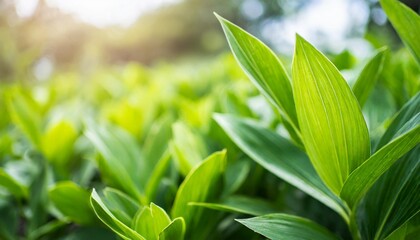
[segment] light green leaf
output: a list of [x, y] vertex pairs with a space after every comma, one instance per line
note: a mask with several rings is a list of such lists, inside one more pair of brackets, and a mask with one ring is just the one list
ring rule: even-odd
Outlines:
[[1, 168], [0, 169], [0, 187], [4, 188], [13, 195], [17, 198], [27, 198], [29, 193], [28, 192], [28, 188], [23, 185], [17, 181]]
[[178, 122], [172, 125], [173, 133], [173, 139], [170, 145], [171, 152], [173, 157], [177, 163], [182, 174], [187, 175], [191, 169], [198, 165], [207, 154], [207, 150], [203, 140], [199, 135], [182, 122]]
[[103, 191], [104, 196], [103, 200], [105, 204], [115, 217], [128, 226], [131, 224], [132, 220], [141, 207], [137, 202], [127, 195], [120, 191], [116, 189], [106, 187]]
[[370, 156], [370, 142], [368, 130], [358, 102], [343, 77], [334, 65], [321, 53], [297, 34], [295, 54], [293, 62], [293, 88], [298, 118], [303, 142], [311, 161], [320, 177], [333, 192], [338, 195], [348, 175]]
[[420, 16], [415, 12], [403, 4], [395, 0], [380, 0], [381, 4], [388, 18], [398, 33], [404, 43], [410, 50], [420, 65], [420, 43], [419, 39], [420, 33]]
[[153, 201], [155, 197], [157, 191], [162, 179], [165, 177], [165, 174], [171, 162], [171, 156], [169, 153], [165, 153], [158, 162], [153, 170], [152, 174], [149, 179], [146, 185], [146, 188], [145, 193], [148, 201]]
[[141, 210], [138, 213], [133, 220], [133, 229], [149, 240], [156, 240], [159, 238], [159, 234], [172, 222], [166, 212], [161, 208], [153, 203], [151, 203], [149, 207], [145, 207]]
[[68, 218], [78, 224], [84, 225], [88, 225], [94, 223], [96, 219], [95, 215], [91, 207], [89, 202], [90, 194], [87, 190], [83, 189], [74, 183], [70, 181], [66, 181], [57, 183], [52, 187], [48, 191], [49, 198], [58, 210], [62, 213]]
[[378, 179], [382, 175], [401, 157], [413, 148], [420, 143], [420, 113], [419, 113], [405, 124], [397, 133], [397, 137], [376, 152], [366, 161], [350, 175], [345, 183], [340, 195], [351, 207], [354, 206], [369, 189]]
[[238, 219], [237, 221], [256, 232], [270, 239], [281, 240], [294, 240], [292, 239], [301, 240], [311, 240], [315, 239], [320, 240], [333, 239], [337, 240], [339, 238], [335, 236], [325, 228], [307, 219], [295, 216], [284, 214], [272, 214], [268, 215], [246, 219]]
[[305, 153], [285, 139], [276, 133], [259, 125], [251, 120], [246, 120], [227, 115], [221, 115], [217, 114], [214, 118], [227, 134], [238, 146], [242, 150], [251, 158], [272, 173], [318, 200], [337, 212], [345, 219], [348, 219], [347, 213], [340, 199], [329, 190], [318, 176]]
[[70, 122], [66, 120], [62, 120], [50, 125], [42, 136], [41, 139], [42, 146], [42, 150], [46, 158], [55, 164], [63, 166], [69, 160], [72, 155], [73, 146], [75, 141], [78, 136], [77, 130], [74, 125]]
[[229, 212], [245, 214], [256, 216], [278, 212], [281, 211], [272, 204], [264, 200], [260, 199], [243, 196], [238, 196], [234, 195], [222, 200], [222, 201], [214, 203], [196, 202], [190, 203], [191, 206], [197, 206], [204, 207], [221, 211], [225, 211]]
[[379, 77], [383, 67], [386, 54], [388, 48], [383, 48], [378, 51], [375, 55], [365, 66], [356, 81], [352, 89], [354, 94], [358, 101], [362, 108], [366, 102], [376, 83]]
[[183, 218], [181, 217], [173, 220], [159, 235], [159, 240], [182, 240], [184, 239], [185, 231], [185, 222]]
[[280, 111], [289, 123], [298, 131], [298, 122], [293, 97], [291, 82], [283, 65], [271, 49], [259, 40], [234, 24], [216, 14], [221, 24], [232, 51], [236, 59], [244, 71], [254, 84]]
[[136, 143], [135, 139], [123, 130], [110, 125], [106, 127], [98, 125], [92, 122], [88, 122], [85, 136], [91, 141], [102, 157], [98, 159], [98, 166], [100, 171], [104, 176], [104, 180], [112, 186], [122, 190], [134, 198], [144, 203], [146, 202], [144, 198], [144, 186], [151, 171], [147, 166], [141, 155], [139, 148]]
[[189, 237], [192, 238], [192, 231], [198, 231], [199, 228], [201, 232], [200, 234], [208, 234], [201, 226], [200, 224], [204, 224], [206, 221], [209, 226], [211, 221], [217, 221], [217, 220], [206, 215], [205, 209], [192, 207], [188, 205], [191, 202], [205, 202], [214, 200], [221, 191], [221, 185], [226, 163], [226, 151], [220, 151], [211, 155], [198, 166], [189, 173], [181, 185], [176, 195], [171, 214], [174, 218], [179, 217], [183, 217], [188, 228], [187, 230], [190, 234]]
[[117, 234], [122, 238], [126, 240], [144, 240], [146, 239], [116, 218], [103, 202], [97, 192], [93, 189], [90, 200], [92, 206], [98, 218], [113, 231]]

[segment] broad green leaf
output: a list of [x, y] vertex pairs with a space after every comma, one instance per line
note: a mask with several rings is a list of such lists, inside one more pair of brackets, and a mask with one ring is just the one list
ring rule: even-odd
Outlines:
[[184, 239], [185, 231], [185, 223], [184, 219], [180, 217], [173, 220], [159, 235], [159, 240], [182, 240]]
[[325, 185], [319, 177], [304, 152], [276, 133], [259, 125], [255, 122], [226, 115], [215, 115], [215, 119], [228, 135], [238, 146], [242, 150], [251, 158], [270, 172], [303, 191], [337, 212], [345, 219], [349, 218], [342, 203]]
[[191, 206], [197, 206], [204, 207], [221, 211], [224, 211], [236, 213], [247, 214], [255, 216], [263, 215], [273, 213], [281, 211], [272, 204], [268, 202], [261, 199], [247, 197], [245, 196], [236, 196], [234, 195], [222, 200], [223, 201], [213, 203], [197, 202], [190, 203]]
[[226, 163], [226, 151], [220, 151], [211, 155], [188, 174], [183, 182], [180, 186], [174, 202], [171, 214], [173, 218], [180, 217], [184, 218], [187, 228], [187, 236], [193, 240], [195, 231], [200, 231], [196, 229], [201, 229], [201, 233], [196, 234], [210, 234], [199, 224], [204, 224], [206, 223], [211, 226], [211, 221], [217, 221], [217, 219], [213, 219], [209, 216], [207, 216], [208, 212], [205, 212], [203, 208], [197, 208], [189, 206], [189, 202], [205, 202], [214, 200], [221, 191], [221, 185]]
[[420, 36], [420, 16], [415, 12], [403, 4], [395, 0], [380, 0], [381, 4], [388, 18], [398, 33], [404, 43], [410, 50], [420, 65], [420, 42], [418, 37]]
[[181, 122], [176, 122], [178, 123], [173, 124], [173, 139], [170, 145], [171, 152], [173, 157], [176, 161], [182, 174], [187, 175], [191, 169], [198, 165], [207, 154], [207, 150], [205, 145], [203, 139], [185, 124]]
[[351, 207], [354, 206], [369, 189], [378, 179], [382, 175], [401, 157], [413, 148], [420, 143], [420, 113], [419, 113], [405, 124], [397, 133], [397, 137], [376, 152], [358, 168], [351, 174], [345, 183], [340, 195]]
[[295, 54], [293, 62], [293, 88], [297, 112], [303, 143], [312, 163], [320, 177], [333, 192], [338, 195], [349, 174], [366, 160], [370, 154], [370, 142], [368, 130], [358, 102], [345, 80], [337, 69], [326, 57], [303, 38], [297, 35]]
[[95, 215], [91, 207], [89, 202], [90, 194], [87, 190], [83, 189], [74, 183], [70, 181], [63, 182], [59, 182], [49, 189], [49, 198], [55, 206], [63, 215], [76, 223], [83, 225], [88, 225], [94, 223], [96, 219]]
[[28, 196], [28, 191], [27, 187], [26, 187], [17, 181], [1, 168], [0, 169], [0, 188], [4, 188], [13, 195], [17, 198], [27, 198]]
[[284, 214], [272, 214], [268, 215], [246, 219], [237, 219], [237, 221], [256, 232], [270, 239], [281, 240], [294, 240], [292, 239], [301, 240], [311, 240], [315, 239], [320, 240], [333, 239], [337, 240], [339, 238], [335, 236], [325, 228], [318, 224], [307, 219], [295, 216]]
[[259, 40], [234, 24], [216, 14], [221, 24], [232, 51], [236, 59], [244, 71], [258, 89], [278, 108], [289, 123], [298, 131], [298, 124], [296, 112], [294, 104], [291, 82], [283, 65], [271, 49]]
[[366, 102], [376, 83], [379, 77], [383, 67], [386, 54], [387, 48], [381, 48], [376, 54], [365, 66], [356, 81], [352, 89], [354, 94], [358, 101], [362, 108]]
[[166, 212], [161, 208], [153, 203], [151, 203], [149, 207], [145, 207], [141, 210], [138, 213], [133, 220], [132, 226], [135, 231], [139, 233], [147, 239], [150, 240], [156, 240], [159, 238], [159, 234], [172, 222]]
[[148, 175], [150, 174], [151, 170], [147, 168], [145, 162], [142, 157], [139, 148], [136, 144], [135, 140], [126, 132], [110, 125], [106, 127], [97, 125], [92, 122], [88, 123], [85, 135], [91, 141], [102, 157], [98, 159], [98, 165], [100, 172], [105, 176], [105, 182], [108, 182], [112, 186], [125, 191], [129, 195], [145, 203], [144, 196], [144, 185], [146, 184]]
[[65, 166], [72, 155], [73, 147], [75, 141], [78, 135], [77, 130], [74, 125], [70, 122], [66, 120], [62, 120], [49, 126], [44, 134], [41, 139], [42, 149], [43, 153], [47, 159], [54, 163], [58, 165]]
[[420, 146], [417, 146], [394, 164], [372, 187], [361, 202], [358, 208], [358, 218], [359, 226], [363, 239], [384, 239], [402, 226], [411, 218], [420, 211], [420, 185], [420, 163], [419, 159], [420, 153]]
[[105, 188], [103, 191], [104, 198], [103, 199], [104, 203], [114, 216], [126, 225], [130, 225], [134, 217], [141, 207], [137, 202], [127, 195], [120, 191], [116, 189], [110, 188]]
[[144, 240], [146, 239], [116, 218], [103, 202], [97, 192], [93, 189], [90, 200], [92, 206], [98, 218], [108, 227], [122, 238], [126, 240]]

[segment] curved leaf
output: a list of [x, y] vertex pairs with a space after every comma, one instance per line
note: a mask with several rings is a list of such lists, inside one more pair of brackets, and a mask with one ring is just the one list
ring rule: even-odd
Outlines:
[[185, 223], [184, 219], [180, 217], [173, 220], [159, 235], [159, 240], [182, 240], [184, 239], [185, 231]]
[[340, 214], [344, 219], [348, 218], [345, 208], [340, 200], [329, 190], [318, 176], [305, 153], [285, 139], [276, 133], [259, 125], [251, 120], [246, 120], [231, 116], [217, 114], [214, 118], [227, 134], [238, 146], [242, 150], [251, 158], [266, 169], [275, 175], [303, 191], [326, 205]]
[[281, 240], [310, 240], [314, 239], [321, 240], [333, 239], [337, 240], [339, 238], [335, 236], [325, 228], [307, 219], [295, 216], [284, 214], [272, 214], [268, 215], [246, 219], [237, 219], [237, 221], [256, 232], [270, 239]]
[[297, 34], [295, 54], [293, 62], [293, 88], [297, 112], [303, 143], [313, 165], [321, 178], [334, 193], [339, 194], [342, 187], [349, 174], [367, 159], [370, 154], [370, 142], [368, 130], [358, 102], [344, 79], [338, 70], [326, 57], [301, 37]]
[[413, 54], [419, 64], [420, 64], [420, 43], [419, 39], [420, 33], [420, 16], [415, 12], [403, 4], [395, 0], [380, 0], [382, 6], [388, 18], [398, 33], [404, 43], [410, 50]]
[[139, 212], [135, 217], [132, 224], [135, 231], [139, 233], [143, 236], [148, 240], [156, 240], [159, 238], [159, 234], [172, 222], [166, 212], [161, 208], [153, 203], [151, 203], [149, 207], [145, 207], [139, 211]]

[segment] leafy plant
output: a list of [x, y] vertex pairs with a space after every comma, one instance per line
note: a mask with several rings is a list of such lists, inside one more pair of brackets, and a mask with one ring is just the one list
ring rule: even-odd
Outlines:
[[[383, 63], [383, 49], [365, 67], [352, 90], [332, 62], [308, 42], [296, 34], [296, 44], [293, 62], [291, 84], [282, 64], [272, 51], [260, 41], [237, 26], [218, 16], [232, 51], [240, 65], [260, 91], [265, 95], [292, 127], [287, 129], [294, 140], [295, 146], [274, 132], [248, 120], [226, 115], [216, 115], [216, 120], [235, 143], [250, 157], [269, 171], [317, 199], [340, 214], [348, 225], [354, 239], [383, 239], [396, 236], [405, 236], [405, 224], [419, 212], [418, 177], [418, 145], [420, 141], [420, 115], [418, 99], [420, 95], [414, 96], [396, 115], [371, 155], [371, 142], [366, 122], [362, 113], [362, 108], [380, 73]], [[264, 215], [256, 218], [237, 220], [242, 224], [271, 239], [314, 239], [329, 239], [334, 237], [324, 229], [312, 222], [288, 215]], [[392, 0], [383, 0], [381, 3], [403, 40], [417, 59], [420, 55], [416, 48], [418, 42], [413, 37], [420, 27], [419, 16], [403, 5]], [[397, 181], [390, 179], [402, 179]]]

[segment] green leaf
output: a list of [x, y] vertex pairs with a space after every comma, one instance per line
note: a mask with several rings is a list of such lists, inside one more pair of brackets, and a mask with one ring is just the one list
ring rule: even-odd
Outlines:
[[289, 78], [283, 65], [271, 49], [259, 40], [234, 24], [216, 14], [221, 24], [232, 51], [236, 59], [244, 71], [254, 84], [280, 111], [289, 123], [298, 131], [298, 122], [294, 103], [291, 83]]
[[420, 146], [417, 146], [392, 166], [375, 184], [366, 195], [358, 208], [358, 221], [363, 239], [384, 239], [389, 236], [403, 225], [416, 214], [420, 211], [420, 186], [419, 184], [420, 180], [420, 163], [419, 159], [420, 153]]
[[197, 206], [204, 207], [221, 211], [225, 211], [235, 213], [247, 214], [251, 215], [256, 216], [278, 212], [280, 211], [272, 204], [264, 200], [260, 199], [243, 196], [236, 196], [234, 195], [222, 200], [222, 201], [214, 203], [196, 202], [190, 203], [191, 206]]
[[420, 93], [418, 93], [407, 102], [395, 116], [384, 134], [381, 138], [376, 148], [377, 149], [381, 148], [394, 138], [395, 134], [411, 119], [417, 114], [420, 112]]
[[189, 202], [205, 202], [214, 200], [221, 191], [221, 182], [223, 178], [223, 173], [225, 169], [226, 161], [226, 151], [220, 151], [211, 155], [198, 166], [189, 173], [181, 185], [176, 195], [171, 214], [173, 218], [179, 217], [183, 217], [190, 233], [189, 237], [191, 238], [191, 232], [198, 229], [205, 235], [205, 231], [200, 226], [200, 224], [209, 223], [218, 219], [211, 219], [202, 208], [196, 208], [189, 206]]
[[170, 145], [171, 152], [173, 157], [177, 163], [182, 174], [187, 175], [191, 169], [198, 165], [207, 154], [206, 144], [205, 146], [203, 139], [185, 124], [182, 122], [178, 122], [173, 125], [173, 139]]
[[329, 190], [318, 176], [305, 153], [285, 139], [276, 133], [259, 125], [251, 120], [246, 120], [231, 116], [217, 114], [214, 118], [227, 134], [237, 145], [244, 152], [251, 158], [272, 173], [311, 196], [323, 203], [340, 214], [344, 219], [348, 219], [347, 213], [340, 199]]
[[132, 220], [141, 207], [137, 202], [127, 195], [120, 191], [116, 189], [110, 188], [105, 188], [103, 191], [104, 197], [103, 201], [107, 207], [112, 213], [115, 217], [125, 224], [129, 226], [131, 224]]
[[184, 239], [185, 231], [185, 223], [184, 219], [180, 217], [173, 220], [159, 235], [159, 240], [182, 240]]
[[78, 136], [77, 130], [74, 125], [70, 122], [66, 120], [62, 120], [49, 126], [44, 134], [41, 139], [43, 153], [47, 159], [54, 163], [58, 165], [65, 166], [71, 158], [72, 154], [73, 148], [74, 143]]
[[139, 233], [147, 239], [150, 240], [156, 240], [159, 238], [159, 234], [172, 222], [166, 212], [161, 208], [153, 203], [151, 203], [149, 207], [145, 207], [141, 210], [138, 213], [133, 220], [132, 226], [135, 231]]
[[405, 124], [397, 133], [397, 137], [376, 152], [366, 161], [350, 175], [345, 183], [340, 196], [347, 201], [350, 206], [354, 206], [369, 189], [378, 179], [382, 175], [401, 157], [413, 148], [420, 143], [420, 113], [419, 113]]
[[226, 171], [225, 174], [225, 186], [223, 196], [227, 196], [233, 193], [240, 188], [243, 183], [246, 179], [250, 171], [251, 167], [250, 161], [247, 161], [243, 159], [227, 165]]
[[146, 188], [145, 193], [148, 200], [149, 201], [153, 201], [156, 195], [159, 185], [164, 177], [167, 170], [170, 165], [171, 161], [171, 156], [169, 153], [165, 153], [158, 162], [153, 170], [152, 174], [149, 179], [146, 185]]
[[368, 130], [358, 102], [344, 79], [338, 70], [326, 57], [301, 37], [297, 34], [295, 54], [293, 62], [293, 88], [297, 112], [303, 143], [312, 163], [320, 177], [335, 194], [339, 194], [342, 187], [349, 174], [367, 159], [370, 154], [370, 142]]
[[315, 239], [319, 240], [330, 239], [335, 239], [335, 240], [339, 239], [335, 236], [325, 228], [307, 219], [295, 216], [284, 214], [272, 214], [268, 215], [246, 219], [238, 219], [237, 221], [256, 232], [270, 239], [281, 240], [290, 240], [294, 239], [299, 240], [310, 240]]
[[28, 191], [27, 187], [26, 187], [17, 181], [1, 168], [0, 169], [0, 187], [4, 188], [13, 195], [17, 198], [27, 198], [28, 196]]
[[122, 190], [128, 194], [144, 203], [146, 202], [144, 198], [144, 187], [151, 171], [143, 160], [138, 146], [137, 145], [135, 140], [126, 132], [121, 129], [109, 125], [106, 127], [100, 126], [90, 121], [87, 125], [87, 129], [85, 135], [91, 141], [102, 157], [98, 159], [98, 166], [106, 181], [112, 186]]
[[386, 54], [388, 48], [383, 48], [378, 51], [375, 55], [365, 66], [356, 81], [352, 89], [354, 94], [358, 101], [362, 108], [366, 102], [376, 83], [379, 77], [383, 67]]
[[88, 225], [94, 223], [96, 219], [95, 215], [91, 207], [89, 202], [90, 194], [87, 190], [83, 189], [74, 183], [69, 181], [65, 181], [57, 183], [49, 189], [49, 198], [58, 210], [62, 213], [68, 218], [76, 223], [83, 225]]
[[146, 239], [116, 218], [103, 202], [97, 192], [93, 189], [90, 200], [92, 206], [98, 218], [107, 226], [119, 236], [124, 239], [129, 240], [144, 240]]
[[388, 18], [398, 33], [404, 43], [410, 50], [420, 65], [420, 42], [418, 38], [420, 35], [420, 18], [418, 14], [403, 4], [395, 0], [380, 0], [381, 4]]

